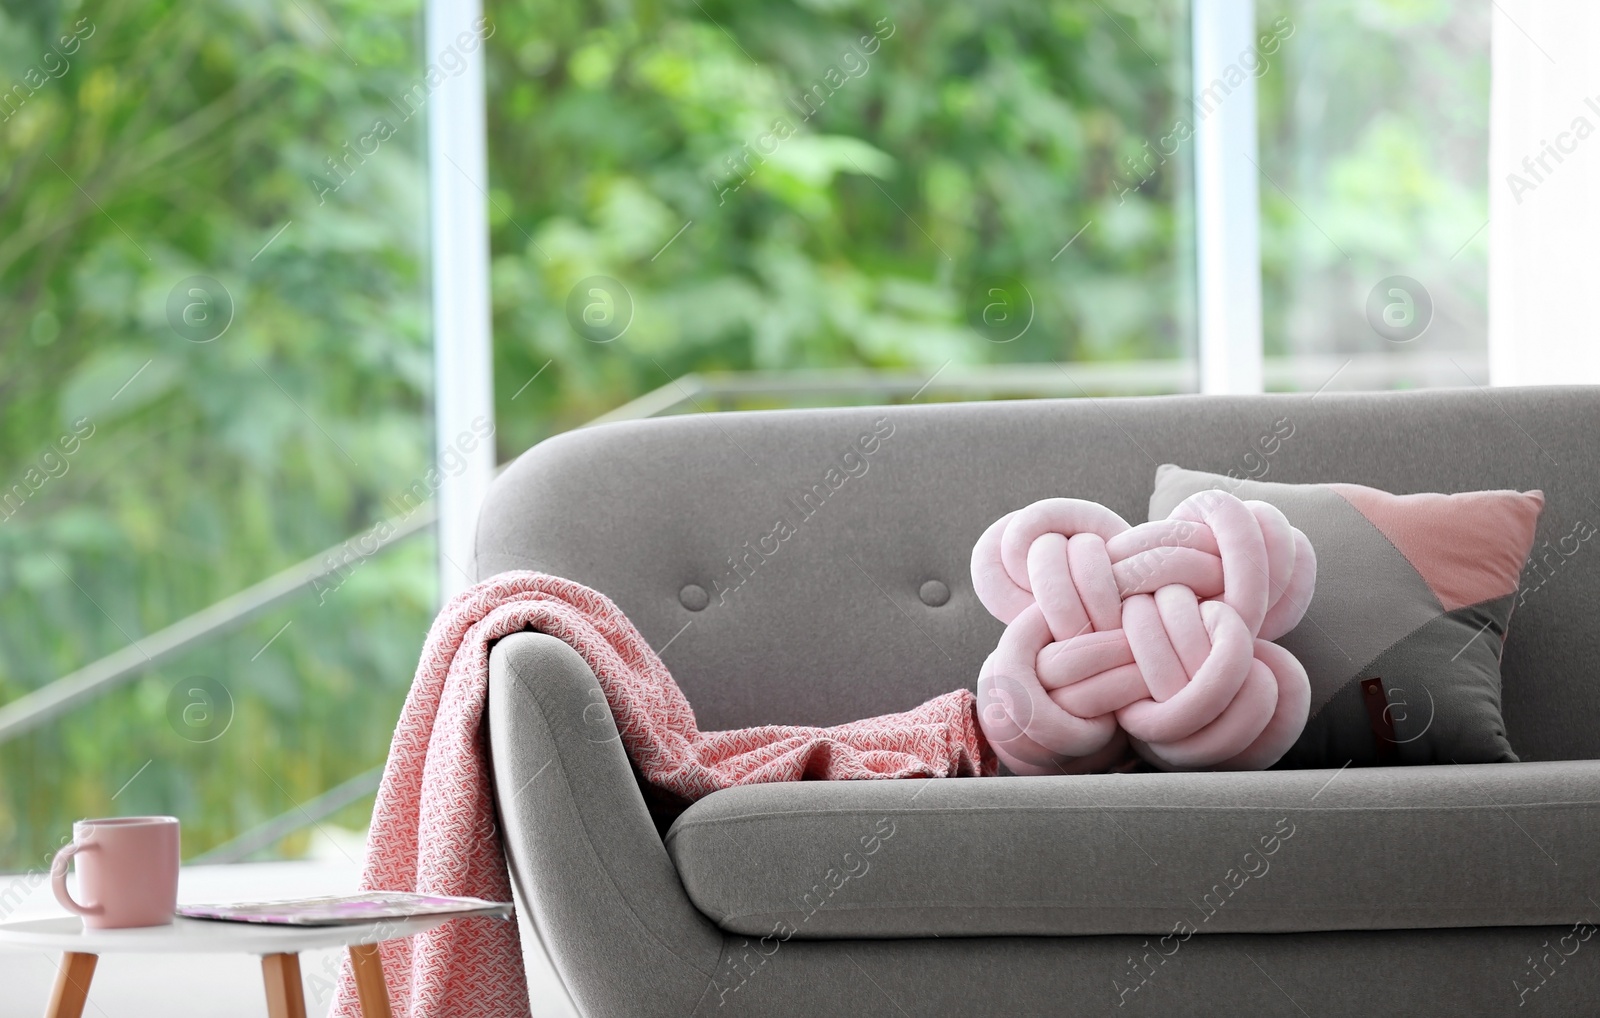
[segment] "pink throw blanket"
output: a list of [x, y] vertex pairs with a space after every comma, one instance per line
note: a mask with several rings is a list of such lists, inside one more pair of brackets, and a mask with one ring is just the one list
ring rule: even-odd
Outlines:
[[1290, 652], [1271, 642], [1296, 627], [1309, 606], [1316, 581], [1316, 556], [1308, 538], [1271, 505], [1215, 490], [1197, 493], [1176, 507], [1167, 519], [1133, 526], [1099, 503], [1067, 498], [1044, 499], [999, 519], [983, 533], [972, 553], [972, 575], [979, 600], [1008, 627], [981, 671], [978, 687], [981, 726], [1000, 758], [1018, 774], [1081, 773], [1106, 769], [1123, 757], [1130, 742], [1139, 755], [1162, 769], [1263, 769], [1277, 761], [1302, 733], [1309, 712], [1310, 690], [1305, 669]]
[[[395, 732], [369, 832], [363, 887], [510, 900], [511, 890], [500, 839], [483, 835], [494, 830], [494, 808], [483, 719], [487, 698], [490, 648], [496, 640], [518, 631], [535, 630], [560, 638], [581, 655], [597, 676], [629, 756], [651, 784], [691, 800], [734, 785], [782, 781], [993, 775], [999, 766], [977, 727], [974, 693], [960, 688], [909, 711], [826, 728], [771, 725], [735, 731], [699, 732], [691, 707], [661, 660], [619, 609], [607, 597], [578, 583], [535, 572], [504, 572], [455, 597], [434, 621]], [[457, 920], [408, 940], [389, 940], [380, 946], [393, 1012], [405, 1016], [525, 1016], [530, 1008], [516, 923], [477, 918]], [[337, 1015], [354, 1018], [360, 1013], [348, 960], [341, 974]]]

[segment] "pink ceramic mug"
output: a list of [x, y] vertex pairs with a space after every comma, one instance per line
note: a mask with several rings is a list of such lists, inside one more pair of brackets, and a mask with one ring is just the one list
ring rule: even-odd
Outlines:
[[[169, 815], [81, 820], [73, 825], [74, 840], [56, 853], [50, 870], [55, 897], [64, 908], [82, 917], [86, 928], [107, 929], [164, 925], [174, 921], [180, 860], [180, 831], [178, 819]], [[76, 902], [67, 891], [66, 881], [68, 865], [75, 859], [80, 893], [87, 903]]]

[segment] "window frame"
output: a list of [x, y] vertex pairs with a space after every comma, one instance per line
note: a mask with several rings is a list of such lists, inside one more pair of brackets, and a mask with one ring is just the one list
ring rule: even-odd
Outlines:
[[[473, 583], [474, 537], [478, 511], [496, 471], [492, 366], [486, 69], [486, 41], [470, 54], [460, 75], [446, 75], [429, 101], [427, 138], [434, 371], [434, 410], [439, 599], [442, 605]], [[425, 0], [425, 53], [459, 52], [455, 41], [482, 28], [482, 0]], [[455, 469], [444, 469], [444, 451], [453, 449]], [[479, 442], [481, 422], [487, 422], [490, 437]]]

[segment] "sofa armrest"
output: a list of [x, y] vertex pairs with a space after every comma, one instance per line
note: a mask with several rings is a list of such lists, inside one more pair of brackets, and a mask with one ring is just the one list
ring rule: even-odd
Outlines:
[[642, 1016], [692, 1013], [709, 987], [722, 950], [723, 936], [690, 902], [652, 822], [598, 681], [584, 660], [563, 641], [542, 633], [518, 633], [501, 640], [491, 653], [488, 725], [495, 794], [526, 953], [530, 936], [540, 939], [584, 1014]]

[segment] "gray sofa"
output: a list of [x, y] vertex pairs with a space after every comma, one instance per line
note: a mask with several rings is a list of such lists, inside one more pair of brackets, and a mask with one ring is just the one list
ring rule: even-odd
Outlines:
[[1600, 390], [1571, 388], [1013, 402], [698, 415], [599, 426], [543, 441], [501, 475], [480, 517], [475, 572], [531, 567], [574, 578], [613, 596], [662, 655], [708, 729], [781, 722], [825, 725], [906, 708], [973, 680], [1002, 629], [974, 599], [967, 567], [973, 541], [996, 516], [1044, 496], [1095, 498], [1139, 523], [1159, 462], [1238, 473], [1260, 435], [1288, 415], [1296, 433], [1269, 462], [1272, 481], [1355, 481], [1398, 491], [1541, 487], [1549, 496], [1534, 557], [1544, 563], [1514, 617], [1504, 659], [1504, 710], [1511, 742], [1525, 763], [1474, 766], [779, 784], [720, 791], [684, 809], [638, 784], [590, 669], [561, 641], [531, 632], [503, 639], [492, 653], [489, 728], [499, 810], [525, 945], [542, 942], [584, 1015], [1327, 1015], [1593, 1013], [1600, 1007], [1600, 844], [1600, 550], [1556, 551], [1556, 538], [1600, 516], [1595, 449]]

